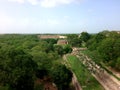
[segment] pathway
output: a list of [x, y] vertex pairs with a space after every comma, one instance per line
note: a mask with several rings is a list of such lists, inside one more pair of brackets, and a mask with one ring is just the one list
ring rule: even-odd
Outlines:
[[[75, 74], [74, 73], [75, 72], [72, 72], [73, 74], [72, 81], [73, 85], [75, 88], [75, 90], [82, 90], [82, 89], [77, 79]], [[64, 55], [63, 58], [64, 59], [66, 63], [63, 64], [66, 64], [69, 68], [70, 66], [70, 65], [67, 60], [66, 55]]]
[[82, 54], [78, 51], [74, 51], [73, 54], [77, 56], [82, 63], [86, 66], [91, 73], [99, 82], [100, 84], [101, 82], [101, 84], [105, 89], [106, 90], [120, 90], [120, 82], [115, 78], [111, 75], [109, 74], [103, 69], [89, 58], [83, 54]]

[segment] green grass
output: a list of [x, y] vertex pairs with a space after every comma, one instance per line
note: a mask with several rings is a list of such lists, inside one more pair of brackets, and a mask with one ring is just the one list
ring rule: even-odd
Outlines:
[[83, 64], [79, 61], [77, 57], [70, 55], [68, 56], [67, 57], [69, 63], [70, 63], [72, 71], [75, 73], [77, 78], [83, 89], [84, 90], [104, 90], [104, 89], [99, 83], [90, 73]]

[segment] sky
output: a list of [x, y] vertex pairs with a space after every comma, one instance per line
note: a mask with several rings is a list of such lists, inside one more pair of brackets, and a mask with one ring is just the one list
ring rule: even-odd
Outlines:
[[0, 0], [0, 34], [7, 33], [80, 33], [84, 31], [88, 32], [89, 33], [97, 33], [104, 30], [120, 30], [120, 0]]

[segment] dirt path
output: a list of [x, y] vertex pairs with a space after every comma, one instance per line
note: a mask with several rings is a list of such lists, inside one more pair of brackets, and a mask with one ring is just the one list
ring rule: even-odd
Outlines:
[[73, 51], [75, 52], [73, 52], [75, 56], [76, 55], [79, 59], [88, 69], [91, 73], [99, 82], [105, 89], [106, 90], [120, 90], [120, 82], [115, 78], [111, 75], [109, 74], [103, 69], [94, 62], [89, 58], [88, 57], [84, 55], [79, 53], [80, 52], [75, 51], [77, 52]]
[[55, 86], [50, 82], [46, 81], [44, 85], [44, 90], [58, 90], [56, 86]]
[[107, 72], [102, 73], [94, 74], [93, 75], [101, 84], [106, 90], [120, 90], [120, 85], [115, 82], [112, 80]]
[[[75, 74], [74, 73], [75, 72], [72, 72], [73, 74], [72, 81], [73, 85], [75, 88], [75, 90], [82, 90], [82, 89], [77, 79]], [[63, 58], [64, 59], [66, 63], [63, 64], [66, 64], [69, 68], [70, 66], [70, 65], [67, 60], [66, 55], [64, 55]]]
[[75, 90], [82, 90], [82, 88], [81, 88], [77, 79], [74, 73], [73, 74], [72, 82], [75, 88]]

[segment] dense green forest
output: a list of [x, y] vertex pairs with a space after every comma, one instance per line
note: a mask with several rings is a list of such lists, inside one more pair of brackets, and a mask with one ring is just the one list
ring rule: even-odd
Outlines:
[[68, 40], [69, 44], [70, 44], [74, 47], [87, 47], [90, 53], [92, 53], [93, 57], [97, 58], [96, 59], [95, 63], [96, 61], [98, 64], [102, 63], [115, 69], [120, 71], [120, 66], [119, 68], [120, 64], [120, 33], [119, 33], [116, 31], [108, 31], [106, 30], [95, 34], [91, 34], [86, 32], [82, 32], [80, 35], [74, 34], [72, 34], [68, 35]]
[[60, 90], [64, 90], [64, 89], [69, 87], [69, 83], [70, 83], [72, 78], [72, 74], [70, 70], [68, 70], [65, 66], [61, 64], [62, 59], [62, 55], [67, 53], [70, 52], [71, 52], [71, 47], [68, 45], [61, 46], [56, 44], [57, 43], [57, 39], [47, 39], [43, 40], [37, 37], [37, 35], [25, 35], [10, 34], [6, 35], [0, 35], [0, 89], [5, 90], [43, 90], [43, 85], [41, 84], [40, 86], [36, 85], [35, 81], [38, 79], [43, 79], [43, 81], [45, 77], [50, 78], [51, 82], [54, 82], [58, 88]]
[[115, 31], [103, 31], [96, 34], [90, 34], [86, 32], [82, 32], [81, 34], [67, 34], [67, 40], [69, 44], [63, 45], [58, 45], [57, 43], [58, 39], [41, 39], [36, 35], [14, 34], [10, 34], [0, 35], [0, 89], [3, 90], [43, 90], [43, 84], [37, 85], [36, 84], [37, 79], [41, 79], [44, 80], [45, 78], [49, 78], [51, 82], [54, 82], [59, 90], [66, 90], [69, 86], [72, 79], [72, 75], [71, 71], [62, 64], [62, 57], [63, 55], [71, 52], [72, 51], [72, 47], [76, 47], [81, 48], [86, 47], [88, 48], [87, 52], [89, 52], [92, 54], [88, 54], [93, 58], [95, 58], [94, 61], [98, 64], [103, 64], [108, 67], [111, 67], [119, 71], [120, 71], [120, 34]]
[[86, 44], [89, 50], [93, 52], [91, 53], [94, 53], [99, 60], [97, 61], [104, 63], [104, 64], [113, 68], [120, 71], [120, 66], [119, 68], [120, 64], [120, 34], [114, 31], [108, 32], [110, 31], [104, 31], [97, 34], [93, 35], [90, 36], [92, 37], [88, 40], [87, 44]]

